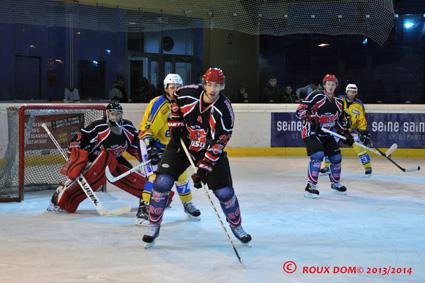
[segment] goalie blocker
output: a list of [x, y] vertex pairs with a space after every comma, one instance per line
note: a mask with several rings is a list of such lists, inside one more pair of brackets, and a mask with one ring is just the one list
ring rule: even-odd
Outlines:
[[[94, 191], [99, 190], [106, 182], [105, 170], [107, 165], [113, 173], [120, 174], [132, 169], [120, 163], [111, 153], [104, 149], [92, 163], [87, 162], [87, 151], [76, 148], [72, 148], [69, 160], [64, 166], [61, 171], [62, 174], [66, 175], [69, 179], [64, 186], [60, 186], [52, 197], [52, 203], [69, 213], [74, 213], [77, 209], [80, 203], [88, 197], [86, 195], [81, 189], [76, 179], [84, 169], [83, 175]], [[142, 189], [146, 181], [146, 180], [143, 176], [136, 172], [134, 172], [114, 183], [115, 186], [139, 198], [142, 196]]]

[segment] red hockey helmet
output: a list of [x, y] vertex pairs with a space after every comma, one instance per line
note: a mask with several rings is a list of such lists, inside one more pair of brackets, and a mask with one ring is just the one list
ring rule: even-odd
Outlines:
[[322, 79], [323, 84], [327, 81], [331, 81], [336, 83], [338, 86], [338, 81], [337, 77], [333, 74], [326, 74], [323, 79], [323, 81]]
[[219, 68], [209, 68], [204, 74], [202, 77], [204, 83], [209, 82], [214, 82], [222, 84], [226, 83], [225, 82], [225, 77], [223, 71]]

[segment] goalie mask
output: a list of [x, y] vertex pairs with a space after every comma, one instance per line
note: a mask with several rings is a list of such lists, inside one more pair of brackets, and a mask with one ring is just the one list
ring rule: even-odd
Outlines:
[[122, 122], [123, 110], [122, 106], [118, 103], [117, 102], [113, 102], [113, 103], [108, 104], [106, 108], [106, 114], [107, 122], [113, 134], [118, 135], [122, 134], [122, 127], [121, 129]]

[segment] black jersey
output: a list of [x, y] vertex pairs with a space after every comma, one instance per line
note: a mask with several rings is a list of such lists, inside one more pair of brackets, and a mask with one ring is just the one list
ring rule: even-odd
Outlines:
[[211, 104], [205, 104], [203, 101], [204, 90], [202, 85], [188, 85], [179, 89], [176, 94], [176, 109], [172, 104], [172, 111], [180, 111], [184, 120], [186, 130], [185, 139], [188, 143], [189, 149], [197, 159], [205, 159], [214, 164], [218, 161], [222, 153], [232, 134], [234, 122], [234, 115], [230, 100], [221, 93], [217, 101]]
[[[347, 126], [348, 121], [343, 108], [343, 101], [339, 98], [335, 97], [329, 98], [324, 94], [323, 90], [317, 90], [308, 95], [299, 105], [296, 111], [296, 116], [301, 119], [303, 119], [302, 140], [311, 135], [316, 134], [320, 136], [328, 136], [329, 134], [322, 132], [320, 128], [326, 128], [330, 130], [334, 129], [341, 130], [345, 130]], [[319, 122], [319, 129], [317, 133], [312, 130], [309, 121], [305, 118], [309, 115], [315, 118]]]
[[115, 157], [120, 157], [126, 151], [137, 157], [139, 153], [139, 145], [138, 132], [131, 121], [123, 119], [121, 126], [122, 130], [120, 135], [117, 135], [112, 132], [105, 118], [97, 120], [81, 130], [77, 135], [76, 141], [79, 141], [79, 148], [89, 151], [89, 160], [92, 161], [98, 156], [103, 148], [114, 154]]

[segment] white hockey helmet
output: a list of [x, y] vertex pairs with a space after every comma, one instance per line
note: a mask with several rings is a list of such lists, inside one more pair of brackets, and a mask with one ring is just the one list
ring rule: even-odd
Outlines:
[[345, 90], [347, 94], [348, 91], [355, 91], [357, 94], [358, 88], [356, 84], [351, 84], [351, 83], [347, 85]]
[[168, 84], [174, 84], [182, 86], [183, 85], [183, 81], [180, 75], [179, 74], [171, 73], [165, 77], [165, 78], [163, 82], [164, 86], [164, 88], [167, 88]]

